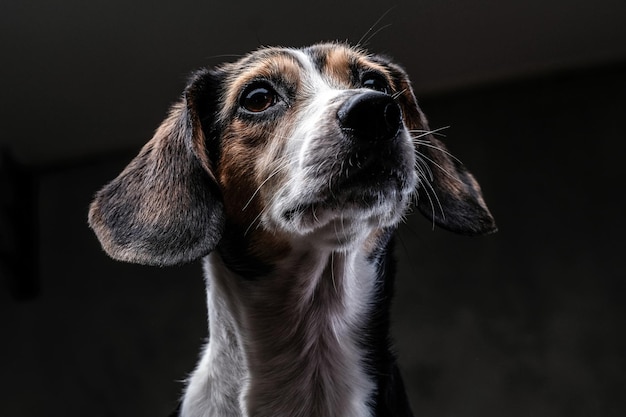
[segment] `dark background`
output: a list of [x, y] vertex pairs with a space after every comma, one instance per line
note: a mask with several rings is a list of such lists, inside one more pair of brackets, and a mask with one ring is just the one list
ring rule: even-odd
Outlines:
[[[370, 50], [389, 54], [406, 67], [432, 127], [451, 126], [445, 130], [447, 146], [476, 174], [501, 230], [494, 236], [468, 239], [435, 229], [418, 214], [412, 214], [398, 232], [399, 279], [394, 314], [394, 334], [416, 416], [626, 416], [626, 289], [624, 259], [624, 157], [626, 149], [626, 3], [622, 1], [397, 1], [393, 7], [372, 2], [171, 2], [3, 0], [0, 6], [0, 144], [4, 152], [0, 172], [0, 416], [165, 416], [173, 408], [207, 333], [201, 265], [162, 269], [123, 264], [107, 259], [86, 223], [87, 206], [96, 190], [115, 176], [151, 135], [184, 86], [186, 74], [197, 67], [216, 64], [266, 44], [300, 46], [323, 40], [359, 41], [364, 34]], [[368, 29], [389, 10], [369, 34]]]

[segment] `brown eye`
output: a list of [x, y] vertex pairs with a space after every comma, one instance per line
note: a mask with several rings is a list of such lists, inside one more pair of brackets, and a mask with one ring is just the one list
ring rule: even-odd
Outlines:
[[264, 83], [255, 83], [244, 90], [241, 97], [241, 106], [245, 109], [251, 112], [256, 113], [263, 112], [277, 103], [277, 94], [272, 87]]
[[368, 88], [377, 91], [387, 94], [390, 94], [391, 89], [388, 83], [385, 78], [378, 74], [374, 73], [370, 73], [364, 75], [361, 83], [364, 88]]

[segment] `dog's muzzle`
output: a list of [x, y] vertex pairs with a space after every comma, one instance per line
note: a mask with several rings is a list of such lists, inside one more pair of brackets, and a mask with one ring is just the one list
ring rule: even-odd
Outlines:
[[[307, 232], [317, 228], [321, 230], [335, 219], [342, 219], [342, 230], [347, 230], [349, 219], [366, 224], [370, 222], [387, 226], [397, 223], [407, 206], [416, 183], [414, 149], [409, 135], [404, 126], [401, 108], [390, 95], [371, 90], [348, 91], [338, 97], [342, 101], [333, 109], [332, 101], [329, 110], [334, 117], [328, 118], [329, 123], [321, 123], [314, 136], [308, 141], [306, 150], [295, 181], [288, 183], [278, 197], [274, 199], [277, 224], [286, 229]], [[335, 229], [331, 227], [329, 237], [336, 239]]]
[[342, 190], [357, 195], [357, 200], [364, 193], [372, 192], [379, 197], [381, 190], [386, 191], [399, 190], [405, 187], [403, 183], [412, 164], [406, 161], [411, 152], [402, 141], [403, 125], [401, 108], [390, 95], [375, 91], [366, 90], [357, 93], [345, 99], [336, 112], [338, 126], [341, 132], [344, 153], [340, 156], [344, 161], [339, 172], [335, 174], [333, 183], [338, 187], [337, 194]]

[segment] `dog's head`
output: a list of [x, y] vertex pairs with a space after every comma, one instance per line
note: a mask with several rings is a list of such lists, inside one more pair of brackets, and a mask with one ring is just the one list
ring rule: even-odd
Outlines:
[[88, 219], [106, 251], [115, 259], [164, 266], [194, 260], [211, 252], [222, 240], [257, 246], [259, 252], [278, 251], [297, 241], [344, 249], [398, 223], [415, 196], [418, 209], [440, 226], [459, 233], [474, 235], [495, 231], [495, 225], [472, 175], [430, 134], [427, 122], [418, 106], [405, 71], [387, 59], [341, 44], [322, 44], [303, 49], [269, 48], [258, 50], [236, 62], [197, 72], [191, 79], [183, 95], [151, 139], [125, 170], [95, 196]]

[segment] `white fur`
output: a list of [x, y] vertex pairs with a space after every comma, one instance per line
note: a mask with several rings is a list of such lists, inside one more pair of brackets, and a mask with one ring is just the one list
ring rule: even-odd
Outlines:
[[218, 255], [213, 254], [206, 258], [207, 281], [211, 339], [196, 370], [190, 378], [182, 409], [182, 417], [241, 417], [245, 416], [266, 417], [328, 416], [365, 417], [370, 415], [368, 404], [375, 386], [366, 373], [362, 350], [357, 341], [369, 309], [367, 300], [371, 300], [375, 282], [373, 270], [364, 253], [358, 251], [348, 252], [317, 251], [303, 240], [272, 275], [257, 281], [247, 281], [235, 276], [224, 267]]
[[229, 272], [219, 261], [212, 262], [207, 258], [205, 262], [205, 269], [210, 338], [199, 363], [189, 380], [181, 411], [181, 417], [207, 417], [211, 416], [232, 417], [238, 417], [243, 416], [239, 402], [242, 391], [242, 387], [247, 378], [247, 371], [236, 324], [228, 302], [228, 298], [221, 296], [225, 291], [215, 287], [223, 283], [213, 279], [214, 276], [228, 276]]

